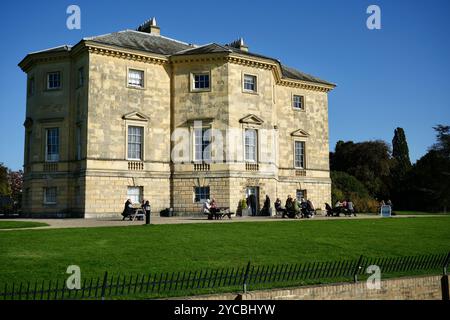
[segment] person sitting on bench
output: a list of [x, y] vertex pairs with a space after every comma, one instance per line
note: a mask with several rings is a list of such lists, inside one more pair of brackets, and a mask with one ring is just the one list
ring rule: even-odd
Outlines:
[[277, 216], [280, 212], [282, 216], [283, 217], [284, 217], [286, 213], [286, 209], [281, 206], [281, 200], [278, 198], [277, 198], [274, 204], [274, 205], [276, 212]]
[[211, 208], [210, 201], [208, 198], [203, 204], [202, 209], [203, 214], [208, 215], [208, 220], [211, 220], [213, 216], [211, 212]]
[[286, 215], [290, 218], [295, 218], [295, 213], [294, 202], [291, 196], [292, 195], [288, 195], [288, 197], [286, 201], [285, 208], [286, 212], [284, 213], [283, 213], [282, 217], [283, 219]]
[[222, 217], [220, 214], [220, 210], [217, 206], [217, 204], [214, 198], [211, 200], [210, 207], [210, 211], [214, 218], [214, 219], [218, 219]]

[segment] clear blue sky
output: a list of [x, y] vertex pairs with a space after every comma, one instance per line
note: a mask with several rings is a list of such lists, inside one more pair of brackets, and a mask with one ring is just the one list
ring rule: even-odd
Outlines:
[[[23, 160], [26, 76], [16, 65], [27, 53], [63, 44], [75, 44], [83, 37], [103, 34], [126, 29], [133, 29], [147, 19], [155, 15], [163, 35], [191, 43], [202, 44], [213, 42], [226, 43], [243, 36], [252, 51], [277, 58], [285, 64], [333, 82], [339, 86], [329, 95], [330, 146], [332, 150], [337, 140], [359, 141], [381, 139], [391, 142], [394, 129], [398, 126], [405, 128], [412, 161], [419, 159], [435, 141], [433, 125], [450, 123], [450, 24], [448, 17], [450, 10], [450, 0], [425, 1], [385, 0], [252, 1], [104, 1], [3, 1], [0, 16], [0, 31], [2, 43], [0, 86], [0, 161], [13, 169], [21, 168]], [[81, 30], [67, 30], [66, 25], [66, 7], [72, 3], [80, 6], [82, 15]], [[382, 17], [382, 30], [368, 30], [366, 26], [366, 8], [372, 4], [380, 5]]]

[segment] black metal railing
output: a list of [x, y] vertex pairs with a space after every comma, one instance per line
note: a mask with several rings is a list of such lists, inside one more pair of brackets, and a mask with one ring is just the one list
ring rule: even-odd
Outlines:
[[106, 271], [102, 277], [86, 279], [81, 283], [79, 289], [68, 289], [65, 281], [41, 281], [0, 285], [0, 299], [9, 300], [54, 300], [77, 299], [104, 299], [108, 297], [121, 297], [143, 295], [149, 297], [159, 295], [175, 295], [207, 289], [213, 291], [219, 288], [240, 289], [246, 290], [263, 286], [278, 285], [298, 285], [310, 281], [325, 280], [358, 281], [358, 277], [364, 275], [368, 266], [375, 265], [379, 267], [383, 275], [410, 274], [416, 272], [433, 270], [446, 272], [450, 257], [450, 253], [445, 254], [434, 254], [415, 256], [372, 258], [360, 256], [359, 259], [322, 262], [313, 262], [294, 264], [262, 265], [251, 265], [250, 261], [246, 266], [235, 268], [224, 268], [194, 271], [139, 274], [110, 275]]

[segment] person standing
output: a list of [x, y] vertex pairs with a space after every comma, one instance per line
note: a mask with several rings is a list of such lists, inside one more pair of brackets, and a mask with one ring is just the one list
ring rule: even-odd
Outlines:
[[263, 207], [263, 209], [261, 211], [261, 215], [266, 216], [270, 216], [270, 198], [267, 194], [265, 200]]
[[347, 202], [347, 209], [351, 216], [353, 214], [355, 217], [356, 215], [354, 208], [353, 202], [349, 199]]
[[256, 216], [257, 206], [256, 200], [256, 196], [254, 194], [250, 194], [249, 196], [249, 200], [252, 213], [252, 216]]
[[144, 205], [143, 209], [145, 213], [146, 219], [146, 224], [150, 224], [151, 207], [149, 201], [147, 200]]

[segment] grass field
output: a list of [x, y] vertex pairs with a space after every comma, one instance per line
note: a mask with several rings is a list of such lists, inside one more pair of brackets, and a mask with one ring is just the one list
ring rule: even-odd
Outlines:
[[395, 211], [395, 214], [398, 215], [450, 215], [450, 212], [445, 212], [447, 213], [442, 212], [432, 213], [428, 212], [414, 211]]
[[67, 265], [79, 265], [84, 277], [101, 275], [106, 270], [112, 273], [135, 272], [133, 273], [197, 270], [205, 268], [238, 267], [244, 266], [249, 260], [254, 264], [292, 263], [312, 261], [328, 261], [357, 258], [362, 254], [368, 257], [400, 256], [433, 253], [442, 253], [450, 251], [450, 217], [426, 217], [422, 218], [300, 221], [210, 224], [160, 225], [121, 227], [3, 231], [0, 235], [0, 284], [22, 281], [47, 280], [57, 277], [64, 279]]
[[27, 228], [31, 228], [38, 227], [48, 226], [48, 224], [39, 222], [16, 221], [0, 221], [0, 230], [7, 229]]

